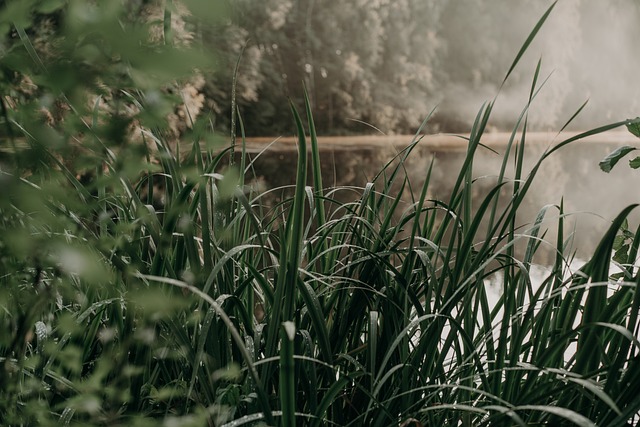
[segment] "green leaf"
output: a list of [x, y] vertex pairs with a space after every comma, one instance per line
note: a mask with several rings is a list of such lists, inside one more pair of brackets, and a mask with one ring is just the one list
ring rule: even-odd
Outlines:
[[296, 417], [295, 413], [296, 403], [295, 372], [294, 356], [295, 352], [294, 345], [296, 330], [294, 323], [290, 321], [282, 322], [281, 335], [280, 368], [280, 378], [279, 391], [282, 410], [282, 427], [292, 427], [296, 426]]
[[617, 281], [624, 278], [625, 276], [625, 274], [621, 272], [622, 273], [616, 273], [611, 275], [610, 278], [613, 281]]
[[629, 166], [634, 169], [636, 169], [640, 168], [640, 156], [639, 156], [629, 161]]
[[557, 2], [556, 0], [547, 10], [544, 14], [539, 20], [534, 28], [529, 35], [516, 56], [503, 81], [502, 86], [505, 83], [526, 51], [549, 16]]
[[615, 253], [612, 259], [615, 261], [619, 263], [623, 263], [627, 262], [630, 245], [626, 244], [625, 244], [615, 251]]
[[636, 136], [640, 138], [640, 117], [637, 118], [632, 120], [627, 123], [626, 126], [629, 132]]
[[31, 13], [34, 4], [33, 0], [27, 1], [18, 1], [8, 2], [0, 11], [0, 23], [7, 23], [19, 27], [29, 28], [32, 24]]
[[620, 250], [624, 245], [626, 240], [624, 236], [622, 235], [618, 235], [614, 238], [613, 249], [616, 251]]
[[50, 14], [58, 10], [63, 8], [67, 2], [64, 0], [44, 0], [36, 6], [36, 10], [40, 13], [45, 14]]
[[610, 172], [617, 162], [626, 155], [632, 151], [636, 150], [636, 148], [632, 146], [624, 146], [620, 147], [611, 153], [606, 157], [599, 163], [600, 168], [605, 172]]
[[223, 177], [218, 183], [219, 196], [222, 201], [226, 201], [230, 200], [233, 196], [235, 192], [238, 187], [240, 176], [239, 171], [235, 168], [231, 168], [226, 171], [225, 172]]

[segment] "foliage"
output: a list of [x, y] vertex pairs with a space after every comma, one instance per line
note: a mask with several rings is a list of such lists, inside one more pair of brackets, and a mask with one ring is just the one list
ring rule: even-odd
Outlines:
[[[230, 162], [231, 146], [210, 146], [212, 130], [196, 119], [183, 144], [176, 145], [164, 126], [176, 100], [169, 89], [196, 65], [203, 69], [210, 65], [195, 48], [169, 43], [173, 20], [171, 1], [163, 14], [163, 39], [152, 41], [148, 22], [112, 3], [19, 1], [2, 8], [4, 28], [3, 89], [10, 96], [3, 98], [0, 221], [0, 410], [2, 425], [226, 425], [296, 425], [400, 425], [406, 421], [426, 425], [624, 425], [639, 413], [638, 314], [637, 230], [626, 252], [615, 260], [624, 268], [619, 280], [608, 280], [611, 250], [632, 206], [617, 216], [590, 260], [576, 272], [571, 271], [571, 254], [565, 253], [564, 206], [544, 206], [533, 225], [520, 225], [517, 212], [543, 161], [565, 145], [625, 124], [611, 123], [565, 140], [547, 150], [528, 173], [523, 169], [529, 108], [539, 90], [537, 69], [529, 101], [514, 126], [496, 185], [476, 204], [473, 161], [491, 117], [494, 102], [483, 105], [468, 138], [465, 160], [449, 200], [427, 200], [432, 165], [425, 171], [426, 181], [417, 189], [404, 172], [403, 163], [420, 142], [420, 134], [349, 203], [338, 202], [338, 193], [352, 189], [323, 188], [311, 101], [304, 96], [306, 122], [292, 104], [299, 154], [293, 197], [270, 208], [265, 202], [270, 192], [257, 192], [244, 178], [251, 165], [243, 150]], [[35, 44], [37, 11], [60, 17], [50, 57]], [[555, 246], [555, 262], [537, 287], [532, 273], [541, 245]], [[557, 216], [557, 242], [544, 240], [543, 220]], [[499, 281], [504, 294], [491, 304], [484, 284], [490, 279]], [[144, 144], [130, 143], [125, 128], [139, 120]], [[34, 82], [33, 92], [21, 93], [20, 82]], [[508, 163], [515, 163], [514, 176], [507, 178]], [[540, 27], [525, 41], [525, 50]], [[405, 187], [413, 197], [402, 199]], [[310, 173], [314, 187], [305, 186]]]
[[[618, 162], [621, 159], [631, 152], [636, 150], [637, 148], [629, 145], [625, 145], [616, 149], [602, 160], [599, 165], [602, 171], [609, 173]], [[632, 120], [628, 120], [625, 124], [629, 132], [640, 138], [640, 117]], [[629, 161], [629, 166], [634, 169], [640, 168], [640, 157], [636, 157]]]

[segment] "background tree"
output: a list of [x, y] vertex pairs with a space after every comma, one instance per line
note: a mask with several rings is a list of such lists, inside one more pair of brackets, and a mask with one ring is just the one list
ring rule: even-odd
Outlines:
[[[526, 35], [523, 28], [530, 28], [550, 2], [523, 0], [508, 3], [465, 0], [450, 2], [443, 0], [355, 1], [346, 3], [335, 0], [241, 0], [233, 3], [233, 16], [210, 38], [212, 48], [220, 47], [225, 53], [218, 72], [208, 80], [206, 93], [222, 127], [228, 127], [231, 86], [236, 63], [241, 58], [237, 81], [237, 102], [253, 134], [286, 134], [292, 129], [286, 109], [281, 108], [289, 97], [299, 104], [302, 100], [302, 81], [308, 86], [320, 133], [331, 134], [374, 132], [373, 128], [353, 121], [364, 121], [388, 133], [412, 132], [431, 109], [439, 107], [429, 130], [461, 132], [471, 127], [469, 120], [485, 100], [493, 98], [499, 90], [505, 72]], [[617, 0], [614, 8], [580, 0], [568, 0], [559, 3], [550, 19], [554, 22], [541, 33], [507, 86], [502, 89], [492, 126], [502, 128], [513, 119], [518, 106], [526, 101], [530, 84], [538, 59], [542, 58], [542, 77], [552, 76], [531, 112], [530, 124], [539, 130], [550, 129], [567, 119], [567, 115], [590, 97], [590, 105], [576, 126], [583, 127], [600, 117], [633, 117], [640, 101], [640, 89], [608, 82], [604, 76], [614, 76], [613, 81], [627, 80], [640, 66], [633, 45], [640, 31], [635, 23], [639, 9], [632, 0]]]

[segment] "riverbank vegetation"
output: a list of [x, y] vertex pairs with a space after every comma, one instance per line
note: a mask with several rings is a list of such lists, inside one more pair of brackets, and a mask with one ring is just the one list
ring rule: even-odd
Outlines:
[[[195, 0], [181, 2], [203, 21], [177, 20], [173, 1], [163, 9], [136, 9], [143, 2], [8, 1], [0, 11], [3, 38], [0, 184], [0, 417], [2, 425], [191, 426], [284, 425], [418, 426], [537, 425], [621, 426], [636, 423], [640, 408], [639, 275], [635, 266], [640, 238], [625, 220], [635, 205], [621, 211], [586, 264], [574, 270], [562, 202], [541, 208], [534, 223], [521, 223], [518, 212], [542, 162], [569, 143], [637, 121], [620, 120], [555, 143], [529, 168], [524, 167], [523, 148], [527, 142], [528, 110], [546, 81], [536, 67], [529, 94], [515, 123], [494, 187], [477, 203], [474, 159], [491, 119], [494, 100], [479, 110], [469, 135], [463, 138], [468, 151], [450, 197], [440, 201], [427, 198], [433, 163], [424, 170], [424, 184], [417, 188], [402, 169], [431, 117], [425, 118], [414, 139], [363, 188], [327, 188], [322, 181], [312, 105], [307, 95], [300, 104], [284, 105], [298, 139], [298, 164], [291, 197], [273, 205], [265, 203], [273, 189], [261, 189], [251, 183], [252, 159], [243, 149], [244, 122], [233, 101], [232, 143], [217, 133], [204, 114], [193, 115], [190, 108], [203, 108], [195, 89], [215, 63], [192, 41], [181, 42], [179, 28], [214, 23], [221, 12]], [[554, 7], [549, 8], [534, 28], [503, 79], [508, 79]], [[533, 273], [541, 248], [553, 251], [555, 258], [540, 281]], [[498, 283], [502, 292], [495, 302], [488, 297], [486, 282]], [[352, 202], [338, 202], [337, 193], [353, 193]], [[48, 38], [39, 37], [45, 24], [52, 26]], [[554, 239], [545, 238], [552, 223]]]

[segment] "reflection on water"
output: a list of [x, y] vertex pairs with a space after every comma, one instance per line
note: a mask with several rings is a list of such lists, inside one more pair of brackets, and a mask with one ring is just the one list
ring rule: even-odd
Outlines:
[[[573, 240], [566, 253], [575, 251], [578, 257], [588, 258], [611, 221], [625, 206], [638, 201], [638, 195], [633, 184], [640, 181], [639, 173], [623, 165], [606, 174], [599, 169], [598, 162], [619, 145], [634, 145], [638, 140], [626, 131], [606, 133], [575, 142], [556, 152], [543, 163], [524, 203], [518, 210], [518, 224], [524, 227], [532, 222], [542, 206], [564, 204], [565, 234]], [[324, 187], [350, 187], [363, 188], [398, 152], [412, 141], [412, 136], [360, 136], [320, 138], [320, 149]], [[449, 135], [424, 136], [404, 165], [415, 192], [420, 191], [432, 158], [434, 167], [428, 193], [429, 198], [447, 201], [464, 160], [466, 141], [460, 137]], [[269, 189], [294, 185], [297, 155], [294, 138], [254, 138], [247, 141], [247, 150], [254, 163], [250, 173]], [[487, 133], [481, 141], [486, 147], [479, 149], [474, 159], [474, 176], [476, 180], [474, 195], [476, 207], [495, 184], [502, 162], [509, 135], [502, 133]], [[526, 138], [525, 153], [525, 176], [549, 146], [554, 145], [570, 135], [559, 137], [555, 134], [529, 133]], [[557, 208], [548, 210], [543, 226], [549, 230], [546, 239], [552, 244], [542, 246], [552, 252], [555, 246], [554, 235], [560, 214]], [[341, 202], [349, 202], [357, 198], [357, 191], [336, 191], [336, 198]], [[511, 187], [505, 186], [501, 193], [501, 204], [506, 205], [509, 201]], [[285, 197], [281, 192], [275, 192], [278, 198]], [[507, 176], [513, 176], [513, 169], [507, 171]]]

